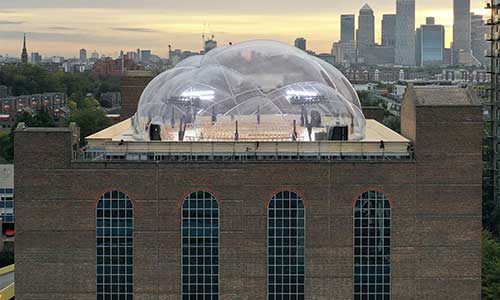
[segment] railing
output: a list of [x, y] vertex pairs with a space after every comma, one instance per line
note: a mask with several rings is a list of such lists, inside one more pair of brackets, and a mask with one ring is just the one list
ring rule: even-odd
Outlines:
[[[12, 282], [4, 288], [0, 290], [0, 300], [9, 300], [14, 298], [15, 296], [15, 282]], [[4, 267], [0, 269], [0, 276], [13, 272], [14, 272], [15, 268], [15, 267], [14, 263], [12, 265]]]
[[114, 147], [108, 146], [103, 148], [83, 149], [80, 156], [80, 161], [174, 161], [178, 162], [185, 161], [311, 161], [364, 160], [410, 160], [414, 158], [413, 149], [410, 143], [396, 142], [361, 142], [311, 143], [289, 142], [273, 142], [259, 143], [255, 142], [215, 143], [199, 143], [181, 142], [179, 143], [148, 143], [131, 146]]

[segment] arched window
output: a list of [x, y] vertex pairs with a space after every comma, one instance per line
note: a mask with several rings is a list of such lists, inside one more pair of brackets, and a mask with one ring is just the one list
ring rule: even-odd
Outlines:
[[275, 195], [269, 203], [268, 210], [268, 300], [282, 300], [286, 299], [300, 300], [304, 299], [305, 252], [305, 212], [304, 203], [300, 196], [293, 192], [288, 191], [284, 191]]
[[119, 191], [111, 191], [104, 194], [97, 203], [96, 212], [96, 228], [97, 266], [96, 270], [97, 278], [97, 300], [133, 300], [134, 271], [133, 264], [133, 257], [134, 220], [132, 200], [124, 193]]
[[354, 216], [354, 300], [369, 300], [374, 299], [391, 300], [391, 207], [390, 203], [383, 193], [376, 191], [369, 191], [360, 195], [355, 205]]
[[219, 209], [217, 201], [213, 195], [207, 192], [201, 191], [191, 193], [184, 201], [182, 209], [182, 300], [189, 300], [198, 299], [205, 300], [219, 300]]

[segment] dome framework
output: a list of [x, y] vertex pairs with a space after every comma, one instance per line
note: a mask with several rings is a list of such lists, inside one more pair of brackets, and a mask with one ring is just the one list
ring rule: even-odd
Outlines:
[[251, 41], [234, 45], [216, 48], [204, 55], [192, 56], [179, 63], [175, 68], [165, 71], [153, 79], [142, 94], [137, 112], [132, 118], [134, 137], [139, 140], [189, 141], [307, 141], [339, 139], [359, 140], [364, 138], [366, 123], [357, 94], [350, 83], [335, 67], [301, 50], [282, 43], [271, 41]]

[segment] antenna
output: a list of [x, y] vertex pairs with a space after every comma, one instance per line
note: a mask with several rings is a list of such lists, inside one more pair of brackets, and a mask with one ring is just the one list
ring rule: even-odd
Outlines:
[[206, 26], [207, 26], [206, 22], [204, 22], [202, 35], [203, 45], [205, 42], [205, 34]]

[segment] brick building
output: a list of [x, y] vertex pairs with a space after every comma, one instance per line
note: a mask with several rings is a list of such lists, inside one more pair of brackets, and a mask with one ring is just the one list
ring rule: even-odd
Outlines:
[[67, 116], [69, 112], [68, 101], [65, 93], [45, 93], [43, 94], [23, 95], [14, 97], [0, 98], [0, 128], [11, 128], [15, 123], [18, 116], [24, 113], [31, 113], [42, 110], [48, 112], [54, 119], [58, 120], [59, 118]]
[[[18, 128], [15, 133], [16, 195], [16, 299], [135, 299], [457, 299], [481, 299], [481, 236], [482, 116], [480, 102], [468, 89], [416, 87], [410, 86], [402, 103], [401, 136], [373, 120], [367, 120], [364, 138], [321, 140], [318, 133], [316, 141], [253, 139], [245, 140], [247, 125], [236, 116], [235, 140], [208, 140], [211, 127], [203, 127], [203, 139], [188, 140], [190, 132], [185, 128], [177, 141], [162, 131], [161, 140], [135, 140], [130, 133], [142, 128], [138, 120], [126, 120], [87, 138], [88, 146], [84, 152], [78, 149], [78, 128]], [[223, 118], [216, 114], [211, 126], [223, 126]], [[258, 116], [258, 126], [264, 126], [269, 115]], [[303, 129], [294, 122], [294, 133]], [[170, 123], [160, 128], [166, 131]], [[184, 128], [175, 123], [172, 128]]]
[[122, 59], [102, 59], [97, 61], [93, 66], [93, 73], [102, 76], [120, 76], [128, 70], [140, 70], [144, 68], [136, 64], [134, 60], [129, 58], [126, 56]]

